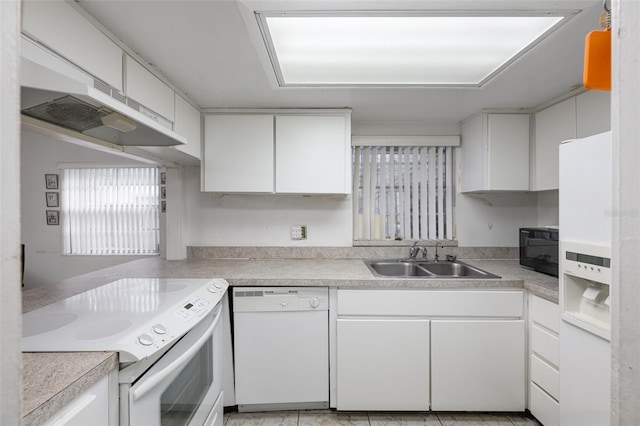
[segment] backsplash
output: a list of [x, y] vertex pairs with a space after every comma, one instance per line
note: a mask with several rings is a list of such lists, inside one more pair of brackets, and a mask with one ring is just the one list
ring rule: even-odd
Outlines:
[[[288, 259], [374, 259], [407, 258], [409, 254], [409, 246], [337, 247], [281, 247], [207, 246], [187, 246], [187, 259], [225, 258], [238, 259], [236, 258], [273, 259], [281, 258]], [[440, 259], [444, 259], [446, 255], [454, 255], [461, 259], [517, 259], [519, 255], [519, 249], [515, 247], [466, 247], [446, 246], [438, 249], [438, 255]], [[433, 259], [436, 248], [432, 245], [426, 244], [429, 259]]]

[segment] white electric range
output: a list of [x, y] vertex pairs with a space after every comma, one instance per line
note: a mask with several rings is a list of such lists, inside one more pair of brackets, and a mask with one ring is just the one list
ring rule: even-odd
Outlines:
[[222, 302], [229, 284], [221, 279], [127, 278], [115, 281], [24, 314], [22, 348], [26, 352], [114, 351], [118, 353], [120, 366], [119, 376], [120, 390], [120, 425], [160, 424], [169, 419], [192, 425], [213, 425], [222, 423]]

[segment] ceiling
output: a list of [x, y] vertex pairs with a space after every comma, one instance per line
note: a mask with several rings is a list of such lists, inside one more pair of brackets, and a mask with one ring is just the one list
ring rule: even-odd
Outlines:
[[[416, 121], [434, 123], [456, 123], [481, 109], [494, 108], [532, 108], [581, 86], [584, 38], [588, 32], [598, 28], [598, 18], [602, 11], [602, 2], [590, 0], [512, 0], [506, 1], [460, 0], [347, 0], [336, 1], [300, 0], [294, 1], [248, 0], [204, 0], [188, 1], [154, 0], [123, 1], [111, 0], [76, 0], [82, 7], [202, 108], [353, 108], [353, 121], [371, 122], [390, 121]], [[279, 88], [269, 64], [253, 15], [253, 10], [296, 10], [422, 10], [583, 10], [556, 31], [481, 88], [431, 88], [423, 87], [401, 88]]]

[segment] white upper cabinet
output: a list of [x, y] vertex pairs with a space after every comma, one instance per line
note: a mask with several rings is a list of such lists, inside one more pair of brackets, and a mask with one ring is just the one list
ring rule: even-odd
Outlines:
[[121, 49], [104, 34], [94, 26], [72, 6], [66, 2], [60, 1], [33, 1], [29, 0], [22, 2], [22, 32], [37, 40], [85, 71], [106, 83], [118, 91], [123, 92], [123, 80], [122, 75], [123, 53]]
[[274, 192], [274, 117], [270, 114], [225, 114], [221, 115], [206, 115], [204, 119], [204, 161], [202, 166], [203, 184], [203, 191], [220, 192], [269, 193]]
[[529, 114], [505, 113], [481, 113], [463, 123], [461, 127], [462, 179], [462, 192], [491, 191], [529, 191]]
[[348, 194], [351, 188], [350, 117], [349, 113], [317, 114], [293, 113], [289, 114], [251, 113], [205, 115], [204, 142], [203, 191], [219, 192], [326, 194]]
[[276, 193], [323, 193], [346, 194], [350, 192], [351, 167], [350, 160], [350, 120], [344, 114], [335, 116], [305, 115], [276, 115]]
[[558, 189], [559, 163], [559, 144], [563, 141], [576, 138], [576, 105], [575, 96], [536, 113], [535, 118], [535, 177], [533, 189], [538, 191]]
[[183, 98], [175, 93], [175, 116], [174, 131], [187, 139], [187, 144], [175, 146], [177, 149], [198, 159], [202, 159], [202, 142], [201, 119], [201, 113]]
[[558, 189], [559, 163], [559, 144], [564, 141], [577, 138], [582, 138], [610, 130], [611, 105], [610, 100], [610, 92], [594, 91], [588, 91], [553, 105], [535, 114], [535, 143], [534, 148], [535, 178], [531, 189], [539, 191]]
[[588, 91], [576, 96], [577, 134], [578, 138], [586, 137], [605, 132], [611, 130], [611, 92], [605, 91]]
[[174, 91], [162, 81], [134, 59], [127, 55], [125, 63], [125, 70], [126, 96], [134, 100], [154, 112], [160, 115], [171, 122], [174, 122], [175, 106]]

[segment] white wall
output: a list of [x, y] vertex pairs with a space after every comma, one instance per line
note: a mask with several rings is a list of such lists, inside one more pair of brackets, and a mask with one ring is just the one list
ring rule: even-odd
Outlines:
[[538, 226], [557, 226], [559, 222], [559, 190], [551, 190], [549, 191], [542, 191], [538, 193]]
[[61, 227], [47, 225], [45, 218], [46, 204], [44, 175], [50, 173], [59, 174], [58, 163], [71, 163], [122, 164], [140, 164], [131, 160], [86, 148], [73, 144], [56, 140], [31, 131], [23, 130], [21, 138], [21, 175], [22, 241], [25, 246], [25, 289], [56, 282], [60, 280], [132, 260], [140, 257], [124, 256], [62, 256]]
[[[261, 195], [217, 194], [200, 192], [200, 168], [190, 166], [187, 170], [187, 203], [185, 217], [185, 226], [187, 230], [186, 244], [194, 246], [352, 246], [352, 205], [350, 196], [321, 196], [277, 195], [269, 194]], [[308, 239], [299, 241], [290, 239], [290, 227], [297, 224], [308, 225]]]
[[511, 194], [496, 193], [479, 195], [457, 194], [454, 210], [454, 218], [456, 225], [456, 235], [459, 245], [465, 247], [517, 247], [519, 243], [519, 228], [537, 226], [538, 222], [537, 211], [537, 195], [533, 193]]

